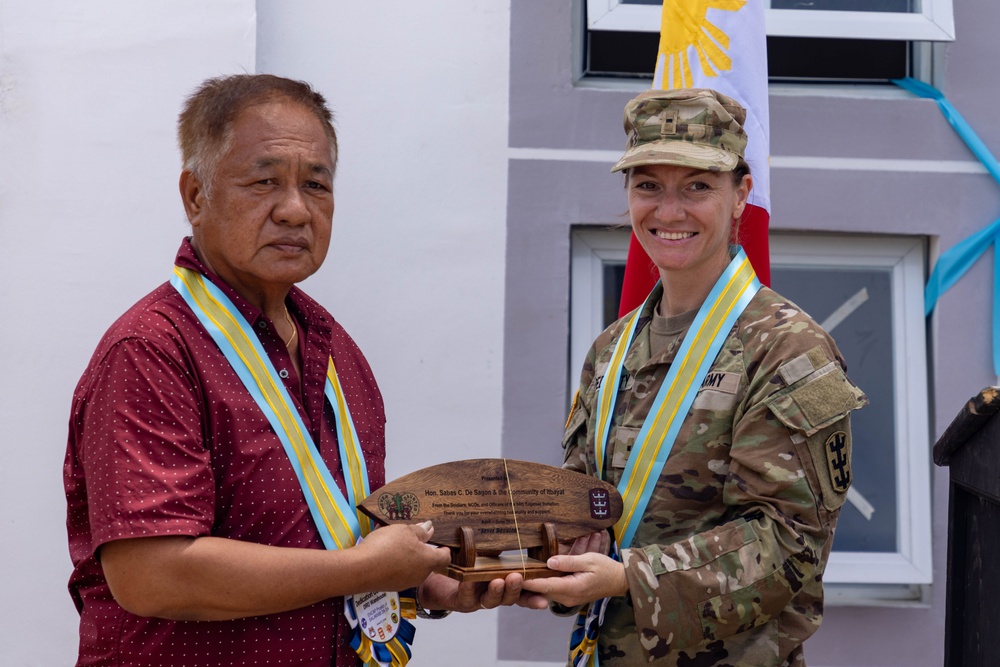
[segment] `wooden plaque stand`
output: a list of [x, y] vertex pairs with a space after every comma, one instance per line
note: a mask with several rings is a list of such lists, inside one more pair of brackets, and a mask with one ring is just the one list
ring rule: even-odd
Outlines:
[[481, 555], [477, 555], [473, 528], [466, 526], [461, 527], [461, 545], [458, 549], [452, 548], [452, 562], [448, 569], [448, 576], [461, 581], [481, 582], [503, 577], [512, 572], [521, 572], [524, 579], [529, 579], [556, 576], [564, 574], [547, 568], [546, 563], [549, 557], [558, 554], [558, 542], [554, 524], [547, 522], [541, 525], [543, 543], [539, 546], [529, 548], [524, 558], [514, 555], [505, 555], [491, 551]]

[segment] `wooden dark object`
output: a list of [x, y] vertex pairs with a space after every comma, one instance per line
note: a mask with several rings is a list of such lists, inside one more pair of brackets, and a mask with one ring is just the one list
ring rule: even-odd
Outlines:
[[1000, 415], [1000, 387], [988, 387], [970, 399], [934, 446], [934, 462], [950, 468], [949, 519], [945, 651], [945, 667], [968, 667], [1000, 665], [1000, 577]]
[[[593, 477], [543, 464], [506, 459], [473, 459], [442, 464], [418, 470], [393, 481], [373, 493], [358, 506], [375, 521], [384, 524], [434, 521], [433, 543], [452, 548], [452, 562], [447, 574], [461, 581], [486, 581], [518, 571], [526, 578], [560, 575], [544, 566], [547, 558], [558, 553], [558, 544], [613, 526], [623, 512], [622, 498], [615, 487]], [[502, 553], [511, 550], [524, 550], [514, 555]]]

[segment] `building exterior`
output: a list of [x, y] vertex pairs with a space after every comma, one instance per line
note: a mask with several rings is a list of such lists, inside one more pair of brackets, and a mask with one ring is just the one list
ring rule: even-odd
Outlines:
[[[450, 459], [497, 456], [557, 463], [562, 427], [582, 353], [605, 319], [603, 291], [621, 260], [625, 203], [621, 179], [608, 170], [623, 145], [621, 109], [649, 80], [586, 75], [584, 48], [594, 49], [592, 35], [647, 3], [603, 0], [608, 17], [590, 0], [453, 0], [370, 3], [158, 0], [142, 3], [15, 0], [0, 4], [0, 309], [4, 315], [0, 466], [2, 599], [22, 601], [0, 611], [0, 664], [70, 664], [76, 652], [76, 614], [65, 588], [70, 568], [65, 539], [61, 469], [71, 392], [104, 328], [135, 300], [165, 279], [186, 224], [175, 186], [180, 167], [173, 126], [184, 95], [207, 76], [243, 71], [270, 72], [311, 81], [326, 95], [336, 113], [341, 149], [332, 247], [325, 268], [304, 287], [335, 314], [366, 352], [386, 397], [389, 478]], [[1000, 191], [933, 104], [888, 83], [821, 83], [788, 80], [770, 85], [773, 284], [835, 328], [853, 375], [872, 398], [856, 441], [855, 500], [845, 508], [827, 581], [830, 593], [825, 623], [805, 647], [810, 664], [822, 667], [932, 666], [943, 663], [948, 471], [932, 468], [930, 447], [967, 399], [997, 379], [991, 367], [990, 258], [984, 258], [942, 298], [931, 318], [923, 319], [922, 287], [934, 257], [997, 218]], [[986, 0], [927, 0], [924, 11], [890, 28], [911, 30], [912, 75], [941, 89], [988, 146], [1000, 153], [1000, 130], [992, 117], [1000, 97], [994, 42], [1000, 7]], [[414, 664], [550, 665], [560, 663], [569, 629], [565, 619], [514, 609], [419, 622]], [[769, 17], [769, 32], [818, 38], [808, 21], [784, 12]], [[864, 38], [884, 38], [877, 21], [846, 22], [837, 28]]]

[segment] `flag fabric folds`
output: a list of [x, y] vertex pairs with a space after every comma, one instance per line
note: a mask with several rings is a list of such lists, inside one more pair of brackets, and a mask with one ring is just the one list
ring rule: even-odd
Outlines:
[[[690, 87], [712, 88], [737, 100], [747, 111], [745, 129], [748, 135], [747, 159], [755, 183], [740, 225], [739, 240], [763, 285], [770, 285], [769, 247], [767, 237], [770, 214], [769, 143], [769, 116], [767, 81], [766, 37], [764, 21], [764, 3], [753, 0], [664, 0], [661, 19], [660, 41], [653, 87], [663, 89]], [[620, 317], [641, 305], [660, 276], [633, 233], [625, 270], [619, 313]]]

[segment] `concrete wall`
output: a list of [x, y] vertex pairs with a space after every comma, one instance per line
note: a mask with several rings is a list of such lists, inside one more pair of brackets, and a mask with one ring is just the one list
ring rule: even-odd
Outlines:
[[[76, 657], [77, 616], [65, 587], [71, 568], [66, 545], [61, 471], [71, 393], [100, 335], [125, 308], [168, 277], [176, 247], [188, 229], [176, 190], [180, 164], [174, 134], [176, 116], [184, 96], [207, 76], [246, 71], [272, 72], [312, 81], [336, 110], [342, 153], [337, 181], [333, 244], [326, 266], [304, 286], [341, 320], [367, 354], [385, 395], [388, 416], [389, 478], [446, 459], [499, 455], [500, 435], [509, 6], [494, 0], [361, 3], [162, 0], [146, 2], [27, 0], [0, 3], [0, 308], [4, 380], [0, 384], [0, 600], [0, 665], [70, 665]], [[416, 665], [468, 665], [467, 655], [496, 655], [496, 612], [419, 624]]]
[[31, 666], [68, 665], [76, 659], [77, 615], [65, 587], [71, 570], [66, 541], [62, 469], [71, 393], [101, 334], [126, 307], [166, 278], [177, 246], [187, 227], [177, 190], [179, 156], [173, 129], [182, 98], [200, 79], [223, 72], [253, 70], [255, 47], [254, 3], [250, 0], [228, 0], [214, 3], [168, 0], [134, 3], [101, 0], [85, 3], [60, 1], [0, 2], [0, 309], [3, 380], [0, 387], [0, 557], [0, 664]]
[[[475, 1], [351, 3], [313, 0], [295, 3], [295, 12], [285, 3], [259, 2], [258, 71], [307, 79], [319, 87], [335, 110], [341, 153], [336, 184], [336, 210], [331, 251], [323, 270], [307, 282], [304, 288], [326, 305], [356, 339], [370, 361], [386, 400], [388, 479], [445, 460], [500, 456], [504, 238], [506, 179], [508, 38], [509, 6], [494, 0]], [[413, 665], [445, 665], [490, 664], [497, 651], [496, 612], [453, 616], [442, 622], [418, 621]]]

